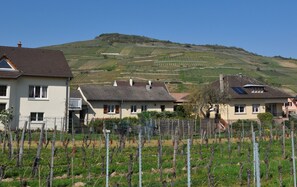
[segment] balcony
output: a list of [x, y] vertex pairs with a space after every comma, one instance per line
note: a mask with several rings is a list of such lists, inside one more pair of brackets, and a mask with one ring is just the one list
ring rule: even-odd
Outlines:
[[82, 99], [80, 98], [70, 98], [69, 101], [69, 110], [81, 110], [82, 108]]

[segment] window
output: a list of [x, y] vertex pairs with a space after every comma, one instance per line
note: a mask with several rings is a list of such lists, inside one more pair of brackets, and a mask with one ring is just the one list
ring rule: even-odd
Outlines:
[[6, 108], [6, 103], [0, 103], [0, 111], [7, 109]]
[[44, 113], [36, 112], [32, 112], [30, 115], [30, 121], [37, 122], [42, 122], [44, 117]]
[[131, 105], [131, 113], [136, 113], [137, 111], [137, 106], [135, 105]]
[[0, 85], [0, 97], [3, 96], [1, 97], [7, 96], [7, 86], [5, 85]]
[[113, 105], [108, 105], [108, 113], [115, 113], [115, 106]]
[[47, 86], [29, 86], [29, 98], [47, 98]]
[[13, 70], [9, 63], [8, 64], [7, 60], [3, 59], [1, 60], [0, 61], [0, 69], [7, 70]]
[[252, 113], [259, 113], [260, 109], [260, 105], [258, 104], [253, 104], [252, 107]]
[[165, 105], [161, 105], [160, 107], [162, 112], [166, 111], [165, 110]]
[[238, 114], [245, 113], [245, 105], [235, 105], [235, 113]]
[[141, 108], [141, 112], [143, 112], [147, 111], [147, 105], [142, 105]]
[[103, 113], [106, 114], [116, 114], [114, 113], [119, 114], [119, 105], [104, 105], [103, 108]]

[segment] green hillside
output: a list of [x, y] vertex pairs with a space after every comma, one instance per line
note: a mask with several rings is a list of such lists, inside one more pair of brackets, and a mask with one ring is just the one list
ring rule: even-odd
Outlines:
[[112, 34], [103, 34], [92, 40], [76, 42], [53, 46], [44, 47], [50, 49], [57, 49], [63, 51], [74, 75], [72, 82], [73, 86], [81, 84], [96, 83], [100, 83], [104, 84], [113, 82], [114, 80], [127, 79], [131, 77], [135, 79], [146, 80], [159, 80], [168, 82], [170, 90], [175, 91], [185, 91], [189, 89], [194, 85], [201, 85], [218, 79], [219, 74], [236, 74], [240, 73], [254, 77], [268, 84], [276, 86], [290, 89], [297, 93], [297, 85], [294, 80], [297, 80], [297, 59], [284, 58], [279, 56], [275, 57], [266, 57], [251, 53], [240, 48], [214, 45], [196, 45], [175, 43], [168, 41], [154, 39], [142, 36], [128, 35], [114, 33]]

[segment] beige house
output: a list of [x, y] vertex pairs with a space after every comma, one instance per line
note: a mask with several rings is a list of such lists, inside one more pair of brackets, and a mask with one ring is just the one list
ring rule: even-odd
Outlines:
[[106, 86], [100, 85], [82, 85], [78, 88], [83, 98], [84, 102], [86, 102], [88, 106], [86, 117], [89, 121], [96, 118], [104, 119], [102, 118], [118, 118], [133, 117], [137, 117], [137, 114], [146, 111], [173, 111], [174, 102], [175, 100], [168, 92], [166, 88], [164, 83], [157, 83], [147, 82], [149, 83], [141, 82], [135, 82], [131, 80], [129, 82], [119, 81], [115, 81], [113, 85]]
[[226, 104], [220, 104], [217, 108], [217, 112], [221, 115], [221, 119], [228, 122], [233, 122], [242, 119], [257, 120], [257, 115], [260, 113], [270, 112], [274, 117], [279, 119], [283, 118], [284, 114], [282, 107], [286, 103], [288, 98], [291, 97], [290, 95], [277, 88], [272, 87], [264, 84], [252, 78], [240, 74], [238, 75], [228, 75], [226, 76], [220, 75], [220, 79], [216, 81], [211, 85], [216, 88], [222, 92], [226, 92], [229, 98]]
[[[23, 49], [20, 43], [18, 47], [6, 47], [0, 46], [0, 110], [11, 108], [13, 109], [13, 120], [10, 125], [14, 129], [23, 127], [25, 121], [29, 122], [31, 128], [40, 128], [42, 123], [46, 123], [46, 128], [53, 129], [55, 124], [59, 130], [66, 127], [67, 116], [68, 112], [69, 82], [72, 74], [63, 54], [61, 51], [40, 49], [24, 48]], [[0, 124], [0, 128], [3, 129], [3, 124]]]

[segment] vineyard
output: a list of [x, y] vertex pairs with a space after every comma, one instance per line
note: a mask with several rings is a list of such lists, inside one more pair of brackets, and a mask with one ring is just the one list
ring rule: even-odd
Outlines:
[[[93, 127], [90, 131], [78, 134], [45, 130], [43, 125], [39, 130], [30, 130], [25, 122], [24, 128], [14, 132], [6, 131], [0, 132], [0, 144], [2, 149], [0, 153], [0, 186], [106, 186], [106, 182], [111, 186], [172, 186], [186, 186], [190, 184], [194, 186], [253, 186], [257, 181], [263, 186], [294, 186], [294, 162], [292, 148], [292, 142], [296, 142], [292, 136], [294, 135], [293, 126], [287, 125], [244, 123], [231, 126], [224, 131], [217, 131], [211, 134], [194, 120], [178, 120], [167, 119], [163, 120], [151, 120], [141, 125], [128, 124], [124, 127], [114, 124], [103, 127], [99, 130]], [[258, 164], [259, 170], [255, 169], [255, 143], [259, 146]], [[102, 128], [111, 129], [110, 133], [103, 133]]]
[[287, 88], [296, 92], [297, 88], [295, 83], [297, 62], [295, 59], [279, 57], [267, 57], [255, 54], [236, 47], [229, 47], [214, 45], [197, 45], [176, 43], [148, 38], [142, 36], [126, 35], [114, 33], [100, 35], [92, 40], [76, 42], [53, 46], [45, 47], [49, 49], [62, 50], [70, 66], [74, 76], [70, 84], [74, 87], [83, 84], [110, 84], [115, 80], [126, 80], [130, 78], [141, 80], [161, 81], [170, 83], [169, 90], [173, 92], [187, 92], [191, 90], [193, 85], [200, 84], [206, 84], [218, 79], [219, 74], [236, 74], [240, 73], [260, 80], [266, 84]]

